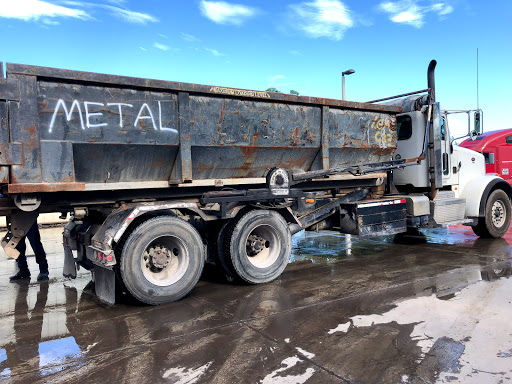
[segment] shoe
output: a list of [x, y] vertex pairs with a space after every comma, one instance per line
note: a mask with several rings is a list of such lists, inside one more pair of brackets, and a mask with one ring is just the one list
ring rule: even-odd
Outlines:
[[10, 276], [9, 280], [11, 281], [26, 280], [30, 280], [31, 275], [29, 271], [23, 271], [19, 270], [15, 275], [11, 276]]
[[49, 272], [47, 271], [43, 272], [40, 272], [37, 277], [37, 281], [44, 281], [49, 280]]

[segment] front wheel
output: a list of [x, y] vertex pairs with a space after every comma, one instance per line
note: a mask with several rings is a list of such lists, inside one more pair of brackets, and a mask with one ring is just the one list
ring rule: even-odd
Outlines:
[[130, 293], [141, 302], [154, 305], [176, 301], [190, 292], [197, 282], [203, 269], [204, 263], [204, 247], [200, 236], [196, 229], [189, 223], [172, 216], [161, 216], [147, 220], [134, 229], [127, 239], [122, 251], [120, 269], [123, 282]]
[[478, 218], [478, 222], [477, 225], [472, 227], [474, 233], [478, 236], [486, 238], [500, 238], [506, 233], [510, 225], [511, 217], [511, 204], [508, 195], [502, 190], [497, 189], [491, 193], [488, 198], [485, 209], [485, 216]]

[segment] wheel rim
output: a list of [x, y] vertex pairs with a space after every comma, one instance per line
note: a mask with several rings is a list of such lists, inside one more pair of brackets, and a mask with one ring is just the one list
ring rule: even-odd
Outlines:
[[282, 242], [277, 229], [270, 225], [259, 225], [252, 230], [247, 237], [246, 242], [246, 256], [249, 262], [256, 267], [261, 268], [266, 268], [272, 265], [279, 257], [280, 251], [281, 253]]
[[155, 285], [162, 286], [168, 286], [177, 282], [185, 275], [189, 262], [189, 258], [188, 249], [184, 242], [179, 238], [174, 236], [164, 236], [156, 239], [147, 245], [141, 257], [141, 267], [144, 277], [150, 282]]
[[504, 225], [505, 223], [506, 213], [505, 206], [502, 201], [498, 200], [493, 203], [491, 212], [492, 216], [492, 221], [495, 227], [500, 227]]

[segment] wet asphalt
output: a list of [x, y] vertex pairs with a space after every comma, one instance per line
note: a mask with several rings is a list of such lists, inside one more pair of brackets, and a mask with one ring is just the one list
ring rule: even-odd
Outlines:
[[346, 383], [512, 383], [512, 246], [512, 230], [502, 239], [490, 240], [476, 238], [469, 227], [457, 226], [446, 229], [425, 230], [423, 236], [395, 243], [392, 236], [363, 240], [331, 232], [298, 234], [294, 236], [293, 254], [289, 266], [277, 281], [262, 286], [252, 286], [230, 282], [213, 265], [207, 265], [199, 283], [187, 297], [178, 302], [155, 307], [141, 305], [124, 298], [114, 306], [107, 306], [98, 301], [91, 288], [89, 272], [81, 270], [74, 281], [62, 277], [61, 228], [42, 229], [42, 234], [50, 266], [50, 282], [37, 283], [37, 266], [33, 257], [28, 257], [33, 279], [25, 283], [9, 283], [8, 276], [15, 272], [15, 262], [0, 255], [0, 382], [31, 383], [111, 383]]

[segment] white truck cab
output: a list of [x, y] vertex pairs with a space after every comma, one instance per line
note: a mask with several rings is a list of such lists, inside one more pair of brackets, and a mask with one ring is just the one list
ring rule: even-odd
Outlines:
[[484, 155], [455, 145], [451, 141], [447, 114], [440, 109], [440, 104], [435, 101], [433, 74], [434, 62], [433, 67], [429, 69], [429, 95], [416, 95], [386, 103], [403, 107], [403, 113], [397, 116], [398, 145], [393, 160], [418, 158], [418, 164], [393, 171], [393, 183], [397, 190], [408, 199], [408, 225], [415, 228], [442, 226], [453, 224], [471, 225], [475, 234], [485, 237], [502, 237], [509, 227], [511, 218], [511, 207], [512, 187], [499, 176], [486, 174]]

